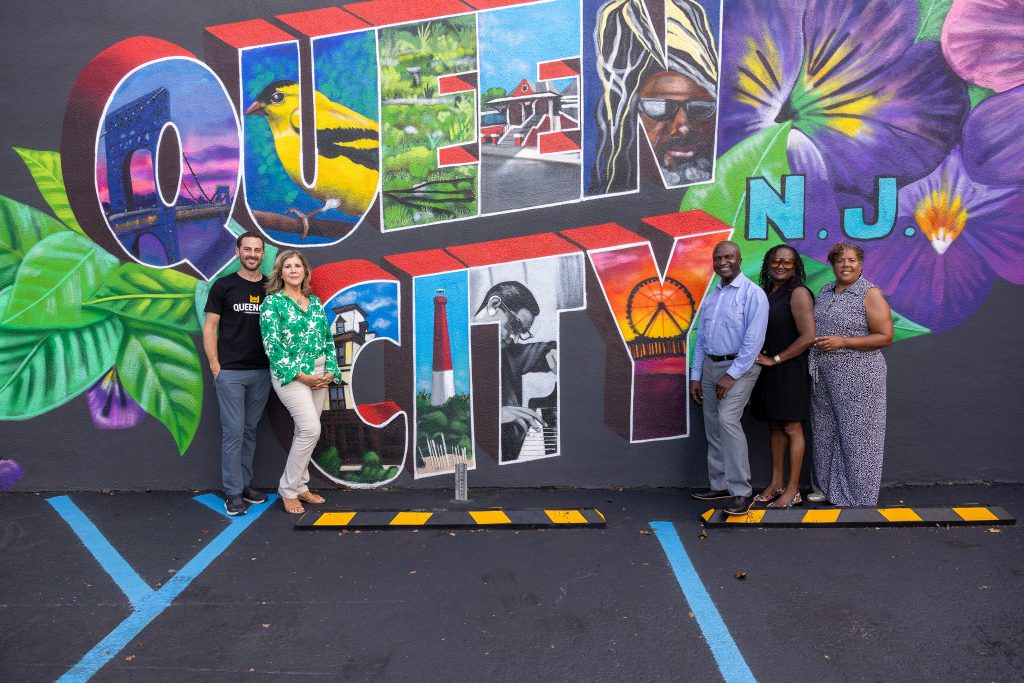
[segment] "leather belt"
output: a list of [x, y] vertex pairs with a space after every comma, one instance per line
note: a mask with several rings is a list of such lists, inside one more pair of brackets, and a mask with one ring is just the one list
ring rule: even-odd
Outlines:
[[739, 354], [730, 354], [719, 356], [711, 354], [706, 354], [706, 357], [710, 359], [711, 361], [716, 362], [731, 361], [737, 358]]

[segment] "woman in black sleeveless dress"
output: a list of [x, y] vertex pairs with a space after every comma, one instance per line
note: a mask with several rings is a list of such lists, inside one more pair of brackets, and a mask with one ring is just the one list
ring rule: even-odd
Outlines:
[[[772, 475], [770, 484], [755, 498], [755, 502], [767, 502], [769, 507], [790, 507], [802, 503], [799, 487], [805, 444], [802, 422], [809, 419], [810, 395], [810, 381], [807, 362], [808, 348], [814, 343], [815, 329], [812, 294], [804, 284], [805, 274], [801, 258], [795, 249], [786, 245], [779, 245], [769, 250], [764, 259], [759, 281], [769, 298], [769, 318], [764, 349], [755, 362], [763, 367], [751, 396], [751, 412], [755, 418], [769, 422], [771, 431], [770, 444]], [[787, 452], [790, 468], [788, 479], [784, 479], [784, 468]]]

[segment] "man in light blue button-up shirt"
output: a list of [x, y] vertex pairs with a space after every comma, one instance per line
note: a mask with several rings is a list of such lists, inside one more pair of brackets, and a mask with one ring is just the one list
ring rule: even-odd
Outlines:
[[709, 488], [695, 491], [690, 495], [701, 500], [730, 499], [725, 509], [726, 514], [746, 514], [752, 504], [747, 440], [741, 424], [742, 414], [761, 369], [754, 361], [763, 346], [767, 326], [769, 305], [765, 292], [742, 273], [740, 249], [734, 242], [725, 241], [716, 245], [713, 254], [713, 268], [722, 280], [702, 303], [699, 327], [693, 351], [690, 387], [690, 396], [704, 408], [704, 420], [708, 449]]

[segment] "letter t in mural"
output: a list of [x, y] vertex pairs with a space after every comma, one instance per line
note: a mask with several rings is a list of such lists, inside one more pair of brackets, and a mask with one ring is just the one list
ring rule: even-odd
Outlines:
[[473, 355], [478, 368], [474, 375], [474, 410], [478, 445], [506, 464], [556, 456], [561, 453], [558, 422], [560, 399], [558, 389], [560, 312], [585, 309], [583, 252], [558, 236], [551, 233], [447, 248], [449, 252], [471, 268], [469, 278], [470, 300], [474, 326], [487, 326], [473, 332]]

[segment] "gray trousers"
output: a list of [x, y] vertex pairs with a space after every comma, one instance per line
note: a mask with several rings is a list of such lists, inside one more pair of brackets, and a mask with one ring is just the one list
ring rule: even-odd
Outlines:
[[264, 410], [271, 386], [268, 369], [244, 370], [222, 369], [213, 382], [219, 405], [222, 430], [222, 485], [226, 496], [240, 495], [251, 482], [257, 427]]
[[731, 496], [751, 496], [750, 475], [747, 439], [741, 424], [741, 417], [762, 368], [755, 364], [743, 375], [737, 379], [733, 387], [721, 401], [717, 399], [715, 387], [717, 380], [732, 366], [732, 361], [714, 362], [705, 357], [702, 368], [703, 413], [708, 449], [707, 457], [710, 488], [714, 490], [727, 490]]

